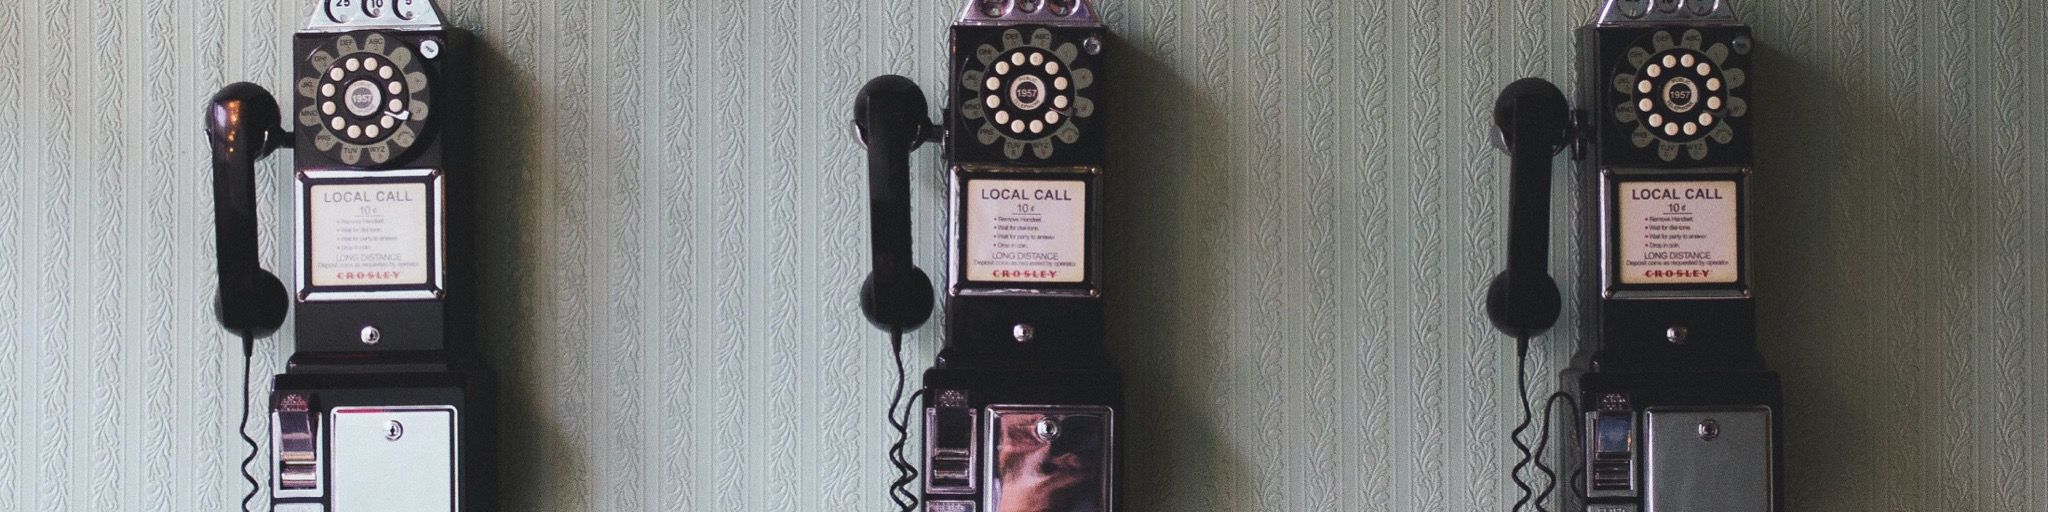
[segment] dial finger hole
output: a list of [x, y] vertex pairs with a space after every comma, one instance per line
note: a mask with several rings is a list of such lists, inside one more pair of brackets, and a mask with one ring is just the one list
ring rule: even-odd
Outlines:
[[1044, 118], [1045, 122], [1049, 125], [1059, 123], [1061, 119], [1061, 115], [1055, 111], [1049, 111], [1045, 113]]
[[342, 130], [347, 125], [343, 119], [337, 117], [335, 118], [331, 118], [329, 124], [330, 128], [334, 130]]
[[1645, 74], [1653, 78], [1660, 76], [1664, 67], [1656, 64], [1650, 64], [1645, 70]]
[[1024, 131], [1026, 127], [1024, 121], [1020, 120], [1013, 120], [1010, 124], [1010, 131], [1020, 133]]
[[1707, 75], [1712, 72], [1712, 68], [1710, 64], [1702, 62], [1696, 65], [1695, 71], [1700, 75]]
[[339, 67], [330, 68], [329, 76], [330, 80], [339, 81], [344, 77], [344, 70]]
[[990, 77], [986, 79], [984, 84], [986, 89], [993, 91], [998, 90], [1000, 87], [1001, 81], [995, 77]]
[[363, 68], [366, 70], [374, 71], [380, 68], [380, 63], [375, 59], [365, 59], [363, 63]]
[[378, 124], [384, 128], [388, 129], [394, 126], [397, 120], [389, 116], [379, 117]]
[[1638, 82], [1636, 89], [1640, 93], [1648, 94], [1654, 88], [1651, 82], [1647, 80], [1643, 80]]
[[1053, 86], [1057, 90], [1066, 90], [1069, 84], [1068, 80], [1065, 76], [1054, 78]]
[[320, 87], [321, 96], [325, 97], [329, 97], [333, 96], [335, 89], [334, 84], [330, 83], [323, 83]]
[[378, 77], [385, 79], [391, 79], [394, 73], [393, 68], [386, 66], [388, 67], [383, 67], [378, 70]]
[[1047, 74], [1055, 75], [1059, 73], [1060, 67], [1059, 63], [1056, 61], [1049, 61], [1045, 63], [1044, 68]]
[[1710, 91], [1718, 91], [1721, 86], [1721, 82], [1719, 78], [1709, 78], [1706, 82], [1706, 88]]
[[352, 72], [361, 69], [362, 65], [362, 60], [355, 58], [351, 58], [345, 61], [345, 67], [347, 70]]
[[995, 71], [998, 74], [1007, 74], [1010, 69], [1010, 64], [1006, 61], [996, 62]]
[[368, 125], [363, 128], [364, 135], [369, 138], [377, 138], [381, 131], [379, 127], [375, 125]]
[[1708, 109], [1718, 110], [1722, 105], [1722, 101], [1719, 96], [1712, 96], [1707, 99], [1707, 105]]
[[1038, 120], [1034, 120], [1029, 123], [1029, 131], [1034, 134], [1041, 133], [1044, 128], [1044, 123]]
[[362, 130], [361, 126], [351, 125], [346, 126], [346, 133], [349, 138], [359, 138], [362, 134]]
[[333, 115], [337, 108], [335, 103], [331, 101], [321, 103], [321, 109], [322, 113], [328, 115]]
[[1664, 125], [1664, 131], [1667, 136], [1674, 136], [1678, 134], [1679, 127], [1676, 123]]
[[1654, 106], [1652, 100], [1645, 98], [1638, 101], [1638, 109], [1644, 112], [1648, 112], [1652, 110]]
[[1012, 55], [1010, 61], [1012, 65], [1020, 66], [1025, 64], [1026, 58], [1023, 53], [1016, 53]]
[[1661, 114], [1652, 113], [1648, 118], [1648, 123], [1653, 127], [1660, 127], [1664, 124], [1664, 120]]
[[1715, 117], [1710, 113], [1702, 113], [1699, 117], [1699, 124], [1704, 127], [1706, 126], [1710, 126], [1715, 122]]
[[1690, 54], [1685, 54], [1679, 58], [1680, 66], [1684, 67], [1688, 67], [1692, 66], [1695, 62], [1694, 57]]
[[1069, 101], [1067, 96], [1062, 95], [1060, 96], [1055, 96], [1053, 100], [1053, 106], [1057, 109], [1063, 109], [1067, 108]]
[[1683, 125], [1682, 129], [1683, 133], [1689, 136], [1697, 133], [1698, 127], [1695, 123], [1689, 122]]
[[396, 95], [402, 91], [402, 85], [398, 82], [394, 81], [392, 82], [388, 82], [386, 88], [389, 94]]
[[1007, 111], [997, 111], [994, 117], [995, 122], [999, 124], [1004, 124], [1009, 122], [1010, 116]]
[[1001, 104], [1001, 101], [998, 95], [992, 94], [985, 96], [984, 104], [991, 109], [999, 108]]
[[1668, 68], [1677, 67], [1677, 58], [1672, 55], [1665, 55], [1661, 61], [1662, 66]]
[[391, 99], [387, 105], [387, 109], [391, 112], [399, 112], [403, 110], [403, 103], [397, 99]]

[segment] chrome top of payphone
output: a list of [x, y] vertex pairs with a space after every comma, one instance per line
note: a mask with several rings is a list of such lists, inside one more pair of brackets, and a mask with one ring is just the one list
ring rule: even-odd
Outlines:
[[963, 9], [957, 23], [963, 25], [1004, 25], [1037, 24], [1056, 26], [1089, 27], [1101, 25], [1090, 2], [1086, 0], [970, 0]]
[[1606, 0], [1598, 12], [1594, 21], [1596, 26], [1615, 26], [1681, 24], [1694, 26], [1711, 25], [1731, 25], [1740, 23], [1731, 0]]
[[368, 29], [400, 29], [433, 30], [444, 28], [441, 15], [431, 0], [322, 0], [315, 8], [303, 32], [337, 32]]

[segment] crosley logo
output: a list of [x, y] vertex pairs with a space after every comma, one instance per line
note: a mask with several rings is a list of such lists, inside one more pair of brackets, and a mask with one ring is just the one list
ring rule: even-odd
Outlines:
[[1045, 270], [997, 270], [993, 272], [995, 277], [1000, 278], [1052, 278], [1057, 275], [1057, 271]]
[[1691, 270], [1649, 270], [1644, 273], [1645, 277], [1652, 278], [1701, 278], [1709, 276], [1709, 270], [1693, 269]]
[[399, 272], [393, 271], [357, 272], [344, 271], [335, 273], [335, 278], [343, 280], [369, 280], [392, 279], [399, 277]]

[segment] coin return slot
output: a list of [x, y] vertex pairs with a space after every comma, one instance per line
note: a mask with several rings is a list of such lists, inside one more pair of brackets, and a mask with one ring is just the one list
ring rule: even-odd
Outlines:
[[963, 403], [952, 403], [927, 409], [926, 422], [927, 441], [926, 480], [926, 492], [931, 493], [965, 494], [976, 492], [976, 426], [978, 414]]
[[1590, 452], [1590, 465], [1587, 483], [1594, 495], [1621, 495], [1632, 494], [1635, 486], [1634, 470], [1635, 446], [1635, 424], [1632, 413], [1592, 413], [1591, 427], [1593, 436], [1592, 445], [1588, 447]]
[[286, 408], [275, 413], [276, 435], [277, 481], [280, 490], [293, 491], [317, 490], [320, 486], [320, 475], [321, 457], [317, 427], [314, 415], [302, 408], [296, 410]]

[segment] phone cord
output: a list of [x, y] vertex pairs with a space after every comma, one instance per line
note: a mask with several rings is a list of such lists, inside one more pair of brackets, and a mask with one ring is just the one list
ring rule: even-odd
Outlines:
[[903, 332], [893, 328], [890, 333], [896, 376], [894, 391], [888, 413], [889, 424], [897, 433], [897, 438], [889, 448], [889, 458], [898, 475], [890, 487], [889, 495], [901, 512], [914, 512], [919, 504], [919, 497], [908, 488], [919, 479], [919, 470], [904, 454], [908, 439], [909, 420], [916, 403], [923, 394], [922, 388], [906, 401], [904, 394], [907, 380], [907, 374], [903, 359]]
[[[1540, 460], [1547, 449], [1550, 438], [1550, 428], [1553, 422], [1552, 415], [1556, 405], [1561, 403], [1567, 406], [1567, 414], [1572, 414], [1574, 419], [1574, 438], [1580, 446], [1584, 446], [1584, 421], [1582, 416], [1577, 414], [1578, 405], [1575, 399], [1566, 392], [1558, 391], [1548, 397], [1543, 407], [1543, 426], [1540, 433], [1541, 437], [1535, 451], [1537, 459], [1535, 466], [1545, 475], [1546, 481], [1537, 498], [1539, 512], [1545, 511], [1541, 505], [1553, 491], [1557, 482], [1557, 473]], [[1567, 483], [1581, 502], [1585, 499], [1582, 488], [1577, 485], [1579, 478], [1583, 473], [1583, 468], [1576, 468], [1572, 473], [1571, 481]]]
[[[1518, 401], [1521, 406], [1522, 414], [1520, 422], [1511, 432], [1511, 442], [1523, 457], [1510, 470], [1511, 479], [1520, 492], [1520, 496], [1511, 507], [1510, 511], [1518, 511], [1531, 502], [1534, 489], [1522, 476], [1522, 471], [1533, 463], [1541, 470], [1544, 466], [1541, 461], [1535, 459], [1540, 455], [1540, 448], [1534, 450], [1521, 438], [1535, 419], [1531, 408], [1526, 374], [1528, 337], [1517, 337], [1516, 379], [1518, 392]], [[1545, 511], [1540, 498], [1536, 498], [1535, 508], [1539, 512]], [[1548, 414], [1546, 409], [1546, 432]]]
[[250, 487], [242, 502], [242, 510], [247, 511], [261, 489], [260, 484], [251, 471], [250, 466], [258, 457], [260, 448], [255, 439], [249, 435], [248, 430], [251, 409], [250, 404], [249, 380], [251, 373], [252, 350], [246, 349], [253, 346], [253, 337], [244, 332], [243, 339], [245, 349], [242, 368], [242, 377], [240, 383], [242, 401], [241, 418], [238, 424], [238, 435], [249, 448], [249, 452], [240, 465], [242, 476]]

